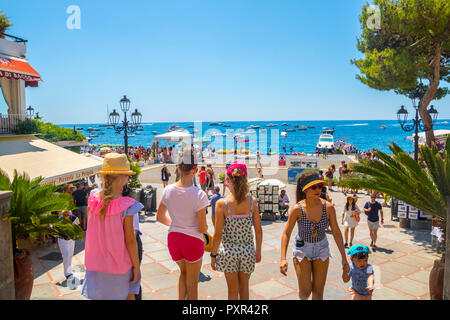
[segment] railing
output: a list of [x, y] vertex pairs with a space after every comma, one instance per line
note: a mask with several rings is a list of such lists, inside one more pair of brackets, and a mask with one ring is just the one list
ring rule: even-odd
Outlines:
[[1, 114], [0, 112], [0, 134], [7, 134], [14, 133], [18, 128], [20, 121], [23, 121], [28, 118], [23, 114]]
[[21, 38], [6, 34], [7, 33], [1, 33], [0, 31], [0, 36], [5, 36], [12, 39], [13, 40], [18, 43], [20, 43], [27, 44], [25, 43], [29, 40], [25, 40]]

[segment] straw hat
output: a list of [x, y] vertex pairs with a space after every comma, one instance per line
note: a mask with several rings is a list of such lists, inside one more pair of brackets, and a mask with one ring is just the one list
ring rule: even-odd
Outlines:
[[104, 156], [104, 160], [102, 166], [102, 170], [97, 173], [100, 174], [118, 174], [131, 175], [135, 175], [134, 171], [130, 170], [130, 164], [125, 154], [120, 154], [112, 152]]
[[347, 200], [350, 198], [352, 198], [355, 204], [357, 202], [358, 198], [350, 195], [348, 197], [347, 195]]

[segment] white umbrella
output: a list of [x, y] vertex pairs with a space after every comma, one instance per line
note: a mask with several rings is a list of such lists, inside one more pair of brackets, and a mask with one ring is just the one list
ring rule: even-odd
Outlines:
[[252, 178], [248, 180], [248, 183], [250, 186], [256, 183], [257, 183], [257, 182], [262, 180], [262, 178]]
[[279, 186], [279, 188], [285, 188], [286, 186], [282, 181], [275, 179], [267, 179], [258, 184], [260, 185], [259, 186], [271, 185], [274, 186]]

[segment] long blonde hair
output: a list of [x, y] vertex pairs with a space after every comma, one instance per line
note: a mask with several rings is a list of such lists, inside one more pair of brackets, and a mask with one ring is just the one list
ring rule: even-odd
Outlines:
[[99, 212], [103, 220], [104, 218], [105, 220], [105, 212], [107, 207], [112, 199], [112, 185], [115, 180], [118, 176], [116, 175], [107, 174], [102, 176], [103, 178], [103, 205]]

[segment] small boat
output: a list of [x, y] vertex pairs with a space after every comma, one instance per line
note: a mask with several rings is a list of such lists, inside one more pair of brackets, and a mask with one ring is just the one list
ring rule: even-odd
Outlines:
[[188, 128], [194, 128], [194, 126], [193, 125], [189, 125]]
[[267, 127], [274, 127], [278, 125], [276, 124], [274, 124], [270, 123], [265, 126]]
[[136, 132], [137, 135], [143, 134], [140, 132]]
[[258, 129], [261, 127], [258, 125], [251, 125], [246, 129]]
[[129, 134], [128, 137], [135, 137], [135, 134]]
[[307, 130], [307, 127], [305, 126], [301, 126], [297, 129], [299, 130], [303, 130], [301, 131]]
[[221, 124], [217, 122], [213, 122], [209, 123], [209, 126], [220, 126]]
[[286, 132], [295, 132], [295, 129], [286, 129]]
[[386, 126], [385, 125], [381, 125], [380, 128], [382, 129], [386, 129]]
[[320, 150], [325, 150], [330, 151], [333, 149], [334, 145], [334, 139], [333, 135], [329, 134], [323, 134], [321, 135], [320, 135], [318, 143], [317, 142], [316, 148]]
[[221, 126], [226, 127], [231, 127], [231, 125], [229, 124], [224, 124]]
[[80, 127], [76, 127], [76, 130], [84, 130], [84, 128]]
[[94, 128], [90, 127], [89, 127], [85, 130], [88, 131], [95, 131]]
[[323, 127], [322, 130], [322, 134], [326, 134], [333, 135], [335, 131], [334, 127], [333, 129], [331, 129], [327, 127]]
[[291, 124], [285, 123], [280, 124], [283, 126], [289, 126]]
[[96, 134], [92, 134], [88, 137], [94, 138], [92, 137], [98, 137], [98, 135]]
[[298, 125], [293, 126], [296, 128], [297, 128], [300, 126]]
[[313, 125], [311, 126], [307, 126], [307, 128], [315, 128], [315, 126]]
[[107, 129], [113, 129], [113, 126], [107, 126]]
[[159, 133], [156, 131], [152, 131], [152, 134], [156, 134], [155, 135]]

